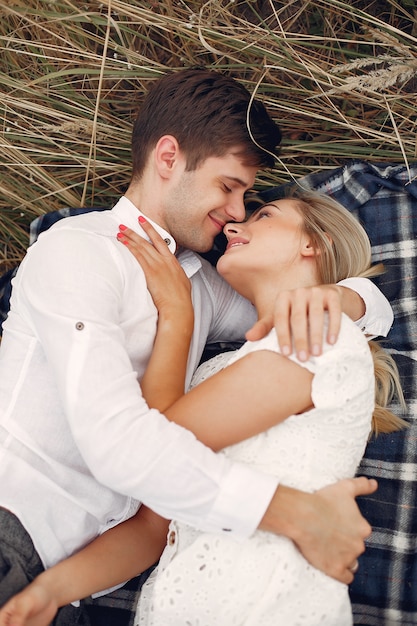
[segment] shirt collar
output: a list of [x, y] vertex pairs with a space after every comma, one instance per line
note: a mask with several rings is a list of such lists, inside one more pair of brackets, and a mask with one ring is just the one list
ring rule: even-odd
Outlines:
[[138, 221], [138, 218], [141, 214], [149, 222], [166, 242], [170, 251], [175, 254], [177, 246], [173, 236], [164, 229], [141, 212], [126, 196], [122, 196], [113, 208], [112, 210], [118, 217], [119, 222], [124, 224], [149, 241], [149, 238], [141, 227]]
[[181, 265], [184, 271], [188, 278], [190, 278], [200, 270], [202, 266], [201, 258], [194, 252], [188, 249], [181, 248], [178, 254], [177, 258]]

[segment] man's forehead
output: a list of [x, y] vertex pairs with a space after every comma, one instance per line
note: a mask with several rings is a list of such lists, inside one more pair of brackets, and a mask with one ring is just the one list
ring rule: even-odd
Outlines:
[[231, 151], [225, 155], [218, 157], [210, 157], [218, 162], [219, 167], [223, 176], [247, 190], [252, 188], [255, 180], [256, 173], [258, 168], [252, 165], [249, 165], [245, 163], [241, 152]]

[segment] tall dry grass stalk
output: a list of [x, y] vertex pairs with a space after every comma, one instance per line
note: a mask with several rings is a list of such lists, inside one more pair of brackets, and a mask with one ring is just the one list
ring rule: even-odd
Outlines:
[[273, 171], [261, 173], [257, 186], [273, 185], [318, 169], [334, 167], [352, 158], [405, 163], [416, 158], [417, 72], [416, 9], [412, 0], [357, 1], [323, 0], [255, 1], [126, 0], [0, 0], [1, 159], [0, 178], [0, 272], [19, 261], [27, 244], [27, 226], [35, 216], [66, 206], [110, 205], [125, 188], [130, 176], [130, 131], [135, 112], [151, 82], [166, 71], [199, 64], [232, 74], [260, 97], [280, 124], [284, 134], [281, 161]]

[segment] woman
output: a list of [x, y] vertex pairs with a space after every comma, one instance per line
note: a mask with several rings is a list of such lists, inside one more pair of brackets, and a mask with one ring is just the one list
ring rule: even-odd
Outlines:
[[[168, 418], [185, 426], [207, 445], [239, 460], [280, 476], [281, 483], [311, 492], [338, 480], [353, 476], [364, 451], [370, 430], [387, 432], [403, 427], [405, 423], [385, 409], [396, 389], [402, 399], [395, 368], [391, 359], [377, 347], [371, 349], [379, 371], [386, 375], [375, 381], [372, 353], [360, 330], [344, 315], [340, 335], [335, 345], [326, 344], [323, 354], [304, 362], [281, 356], [274, 332], [258, 342], [248, 342], [234, 354], [221, 355], [198, 370], [191, 392], [179, 398], [186, 352], [180, 348], [188, 331], [192, 310], [187, 283], [172, 258], [173, 273], [170, 284], [159, 278], [155, 265], [155, 250], [147, 264], [146, 246], [130, 230], [121, 227], [120, 239], [137, 257], [146, 271], [149, 286], [160, 315], [156, 345], [142, 386], [148, 402], [163, 411]], [[225, 537], [199, 531], [174, 521], [169, 529], [167, 545], [157, 569], [142, 593], [135, 624], [159, 625], [240, 625], [297, 624], [343, 626], [353, 623], [346, 586], [309, 566], [292, 541], [260, 530], [242, 544]], [[224, 230], [229, 243], [216, 268], [231, 285], [254, 304], [259, 317], [269, 313], [279, 291], [334, 282], [349, 276], [370, 275], [370, 245], [365, 232], [348, 211], [327, 197], [306, 193], [264, 205], [243, 224], [227, 224]], [[166, 531], [166, 522], [143, 506], [135, 517], [101, 536], [83, 551], [44, 573], [0, 611], [0, 625], [47, 624], [58, 606], [137, 575], [158, 558]], [[182, 292], [173, 305], [167, 289]], [[169, 258], [161, 242], [153, 238], [162, 257]]]

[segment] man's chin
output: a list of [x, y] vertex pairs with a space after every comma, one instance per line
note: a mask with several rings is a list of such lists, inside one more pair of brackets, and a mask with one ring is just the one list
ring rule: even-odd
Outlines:
[[213, 247], [214, 243], [214, 241], [209, 245], [205, 245], [207, 246], [202, 247], [202, 249], [198, 250], [198, 252], [203, 253], [207, 253], [211, 251]]
[[186, 237], [182, 241], [177, 239], [177, 245], [183, 248], [191, 250], [197, 253], [201, 253], [202, 254], [210, 252], [213, 248], [216, 240], [217, 235], [212, 232], [202, 233], [200, 230], [199, 237], [192, 238], [192, 236]]
[[200, 242], [197, 244], [191, 245], [187, 247], [191, 249], [197, 253], [203, 254], [209, 252], [213, 249], [214, 243], [214, 239], [208, 242]]

